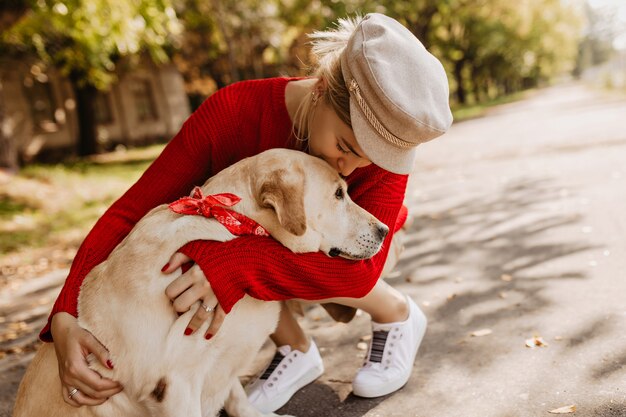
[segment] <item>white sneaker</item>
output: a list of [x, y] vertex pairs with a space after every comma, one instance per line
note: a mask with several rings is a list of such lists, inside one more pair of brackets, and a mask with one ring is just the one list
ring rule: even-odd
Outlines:
[[383, 324], [372, 322], [373, 335], [366, 361], [353, 380], [353, 393], [357, 396], [371, 398], [387, 395], [399, 389], [406, 384], [410, 376], [417, 351], [422, 340], [427, 326], [427, 320], [424, 314], [412, 300], [407, 297], [407, 301], [409, 305], [409, 316], [404, 322], [387, 323]]
[[323, 363], [316, 344], [311, 340], [310, 347], [306, 353], [296, 350], [292, 350], [289, 345], [279, 347], [269, 366], [252, 382], [245, 387], [250, 402], [256, 409], [264, 413], [274, 412], [286, 404], [293, 395], [301, 388], [311, 383], [324, 373]]

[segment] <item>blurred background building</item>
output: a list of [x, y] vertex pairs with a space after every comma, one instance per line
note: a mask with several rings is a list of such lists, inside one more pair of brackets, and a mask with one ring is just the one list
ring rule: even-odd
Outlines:
[[[183, 77], [172, 64], [157, 66], [147, 59], [144, 64], [129, 73], [123, 74], [106, 90], [98, 91], [94, 99], [93, 116], [96, 132], [96, 141], [100, 149], [110, 149], [117, 145], [134, 146], [170, 139], [174, 136], [190, 113], [189, 103], [184, 88]], [[0, 69], [4, 89], [4, 110], [7, 132], [18, 145], [18, 151], [22, 160], [31, 160], [45, 151], [48, 159], [60, 158], [75, 150], [80, 139], [76, 101], [71, 83], [54, 68], [43, 70], [39, 63], [26, 60], [16, 61]]]

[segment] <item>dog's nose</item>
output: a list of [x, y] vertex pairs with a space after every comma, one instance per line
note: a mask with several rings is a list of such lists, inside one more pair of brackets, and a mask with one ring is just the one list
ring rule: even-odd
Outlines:
[[389, 231], [389, 229], [386, 225], [382, 224], [376, 227], [376, 234], [379, 239], [382, 240], [385, 238]]
[[332, 257], [336, 257], [340, 255], [341, 254], [341, 250], [337, 248], [331, 248], [331, 249], [328, 254]]

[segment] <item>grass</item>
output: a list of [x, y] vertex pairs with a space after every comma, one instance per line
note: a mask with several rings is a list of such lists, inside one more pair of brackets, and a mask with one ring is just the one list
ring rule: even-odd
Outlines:
[[25, 167], [20, 173], [5, 184], [0, 184], [0, 254], [0, 265], [5, 256], [34, 249], [64, 245], [77, 245], [102, 213], [127, 189], [134, 183], [161, 151], [164, 145], [157, 145], [148, 147], [103, 155], [94, 158], [77, 160], [52, 165], [36, 164]]
[[0, 196], [0, 218], [2, 220], [11, 218], [15, 215], [23, 212], [29, 209], [25, 204], [15, 202], [5, 196]]
[[498, 98], [477, 104], [461, 105], [453, 105], [452, 110], [455, 122], [458, 122], [484, 116], [491, 107], [518, 101], [526, 97], [530, 90], [524, 91], [505, 96], [498, 97]]

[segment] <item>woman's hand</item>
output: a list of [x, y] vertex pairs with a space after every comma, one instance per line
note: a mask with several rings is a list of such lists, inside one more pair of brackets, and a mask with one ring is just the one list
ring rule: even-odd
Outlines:
[[118, 382], [105, 378], [95, 371], [88, 367], [88, 357], [90, 353], [106, 367], [113, 369], [113, 365], [111, 361], [107, 350], [91, 333], [79, 326], [76, 318], [70, 314], [61, 312], [54, 315], [51, 322], [51, 330], [58, 362], [59, 374], [61, 380], [63, 400], [74, 407], [79, 407], [83, 405], [98, 405], [103, 403], [111, 396], [120, 392], [123, 388]]
[[[219, 304], [215, 295], [207, 279], [199, 265], [195, 265], [173, 281], [166, 289], [166, 294], [169, 299], [172, 300], [174, 309], [179, 313], [184, 313], [190, 310], [197, 301], [201, 303], [188, 325], [185, 331], [185, 335], [192, 335], [206, 320], [211, 319], [210, 325], [204, 337], [208, 340], [215, 335], [221, 326], [225, 317], [225, 313]], [[175, 253], [170, 259], [169, 263], [162, 269], [163, 273], [169, 274], [188, 262], [193, 261], [188, 257], [181, 253]]]

